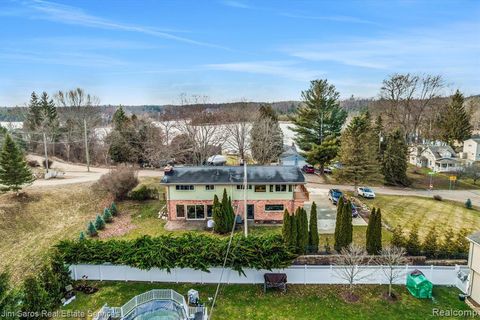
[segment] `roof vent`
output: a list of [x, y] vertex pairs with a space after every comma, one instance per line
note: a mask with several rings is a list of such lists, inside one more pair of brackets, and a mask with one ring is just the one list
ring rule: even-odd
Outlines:
[[168, 164], [164, 167], [163, 171], [164, 169], [164, 173], [165, 175], [169, 175], [173, 174], [173, 166], [172, 166]]

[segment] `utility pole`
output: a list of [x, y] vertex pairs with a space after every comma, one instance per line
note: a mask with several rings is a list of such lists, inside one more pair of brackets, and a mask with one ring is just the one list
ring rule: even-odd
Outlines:
[[248, 222], [247, 195], [247, 189], [248, 185], [247, 178], [247, 163], [245, 159], [244, 160], [244, 179], [243, 183], [244, 187], [244, 227], [245, 238], [246, 237], [248, 236]]
[[47, 145], [47, 141], [45, 131], [43, 134], [44, 147], [45, 157], [45, 163], [46, 173], [48, 173], [49, 169], [48, 160]]
[[86, 157], [87, 167], [87, 171], [90, 172], [90, 166], [89, 151], [88, 147], [87, 132], [87, 126], [85, 118], [84, 121], [84, 133], [85, 147]]

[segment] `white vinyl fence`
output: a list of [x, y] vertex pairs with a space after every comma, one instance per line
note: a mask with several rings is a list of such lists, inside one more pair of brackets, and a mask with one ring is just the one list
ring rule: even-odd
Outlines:
[[[221, 268], [212, 268], [207, 272], [191, 269], [173, 269], [169, 272], [155, 268], [148, 270], [143, 270], [126, 266], [105, 264], [101, 265], [70, 265], [73, 280], [79, 280], [86, 276], [88, 280], [113, 281], [137, 281], [183, 283], [199, 283], [203, 284], [216, 283], [220, 281]], [[263, 274], [271, 272], [287, 273], [287, 281], [291, 284], [347, 284], [346, 280], [342, 279], [339, 274], [344, 267], [338, 266], [319, 266], [306, 265], [302, 266], [294, 266], [284, 269], [266, 270], [244, 269], [245, 276], [231, 269], [225, 270], [221, 283], [232, 284], [260, 284], [264, 282]], [[468, 267], [464, 266], [397, 266], [397, 270], [401, 270], [401, 278], [397, 280], [397, 284], [405, 284], [407, 274], [416, 269], [420, 270], [435, 285], [443, 285], [456, 286], [465, 293], [467, 282]], [[357, 283], [364, 284], [388, 284], [388, 280], [382, 270], [382, 266], [359, 266], [362, 278]]]

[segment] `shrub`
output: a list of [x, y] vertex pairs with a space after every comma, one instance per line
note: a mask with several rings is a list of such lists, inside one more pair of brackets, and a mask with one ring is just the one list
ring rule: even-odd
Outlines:
[[[90, 239], [81, 242], [69, 240], [61, 241], [56, 247], [68, 264], [99, 264], [108, 263], [133, 267], [145, 270], [156, 268], [169, 271], [173, 268], [191, 268], [208, 272], [209, 268], [223, 266], [225, 252], [229, 242], [229, 238], [192, 233], [186, 233], [179, 236], [165, 235], [157, 237], [144, 236], [139, 238], [128, 240], [112, 240], [102, 241]], [[280, 235], [257, 236], [253, 235], [246, 237], [242, 235], [234, 235], [231, 245], [232, 249], [227, 260], [227, 265], [241, 273], [244, 268], [265, 269], [270, 270], [289, 266], [295, 257], [284, 243]]]
[[86, 239], [86, 238], [85, 234], [82, 230], [79, 235], [79, 241], [82, 241]]
[[468, 209], [472, 209], [473, 207], [471, 199], [467, 199], [467, 201], [465, 203], [465, 207]]
[[28, 160], [27, 163], [28, 166], [32, 168], [36, 168], [40, 166], [40, 165], [37, 160]]
[[87, 227], [87, 234], [92, 237], [97, 236], [98, 234], [97, 228], [96, 228], [94, 223], [91, 221], [90, 221]]
[[114, 217], [115, 216], [118, 214], [118, 210], [116, 204], [113, 202], [112, 202], [110, 207], [110, 211]]
[[433, 199], [438, 201], [442, 201], [444, 199], [439, 195], [435, 195], [434, 194]]
[[[48, 168], [51, 168], [53, 164], [53, 161], [49, 159], [48, 160]], [[43, 159], [42, 161], [42, 165], [45, 169], [46, 167], [46, 165], [47, 163], [45, 159]]]
[[9, 313], [13, 316], [6, 316], [6, 320], [15, 320], [19, 318], [16, 316], [20, 310], [21, 297], [17, 289], [16, 291], [11, 284], [10, 274], [7, 272], [2, 272], [0, 275], [0, 313]]
[[97, 230], [101, 230], [105, 228], [105, 220], [99, 215], [97, 215], [95, 222], [95, 227]]
[[110, 171], [109, 173], [102, 175], [98, 182], [94, 186], [95, 190], [103, 191], [107, 192], [114, 196], [115, 200], [120, 200], [125, 199], [130, 191], [138, 185], [138, 180], [136, 171], [132, 168], [122, 166]]
[[414, 224], [410, 230], [408, 238], [406, 242], [406, 246], [405, 248], [408, 254], [415, 256], [420, 255], [421, 251], [421, 247], [419, 239], [418, 230], [418, 225]]
[[405, 248], [406, 246], [406, 240], [402, 227], [399, 225], [398, 225], [393, 229], [392, 233], [391, 244], [394, 247]]
[[103, 220], [107, 223], [109, 223], [113, 221], [113, 217], [110, 210], [111, 209], [105, 208], [103, 212], [103, 217], [102, 215]]
[[49, 310], [55, 307], [51, 305], [50, 300], [48, 294], [43, 285], [40, 281], [38, 277], [30, 276], [25, 279], [23, 287], [22, 312], [34, 313], [38, 313], [40, 315], [35, 319], [47, 319], [47, 316], [40, 316], [43, 310]]
[[142, 186], [138, 188], [133, 190], [129, 193], [129, 197], [130, 199], [138, 201], [142, 201], [154, 199], [158, 199], [158, 191], [156, 188], [145, 186], [147, 185], [142, 185]]
[[433, 258], [437, 256], [439, 252], [438, 240], [438, 234], [435, 227], [434, 226], [430, 228], [430, 229], [422, 243], [422, 250], [425, 256], [429, 258]]

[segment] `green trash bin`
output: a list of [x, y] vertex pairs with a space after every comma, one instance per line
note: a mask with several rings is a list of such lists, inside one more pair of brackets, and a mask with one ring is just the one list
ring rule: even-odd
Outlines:
[[413, 296], [417, 298], [428, 299], [432, 298], [432, 294], [433, 284], [426, 278], [422, 272], [418, 270], [414, 270], [414, 271], [408, 274], [407, 279], [406, 285], [408, 290]]

